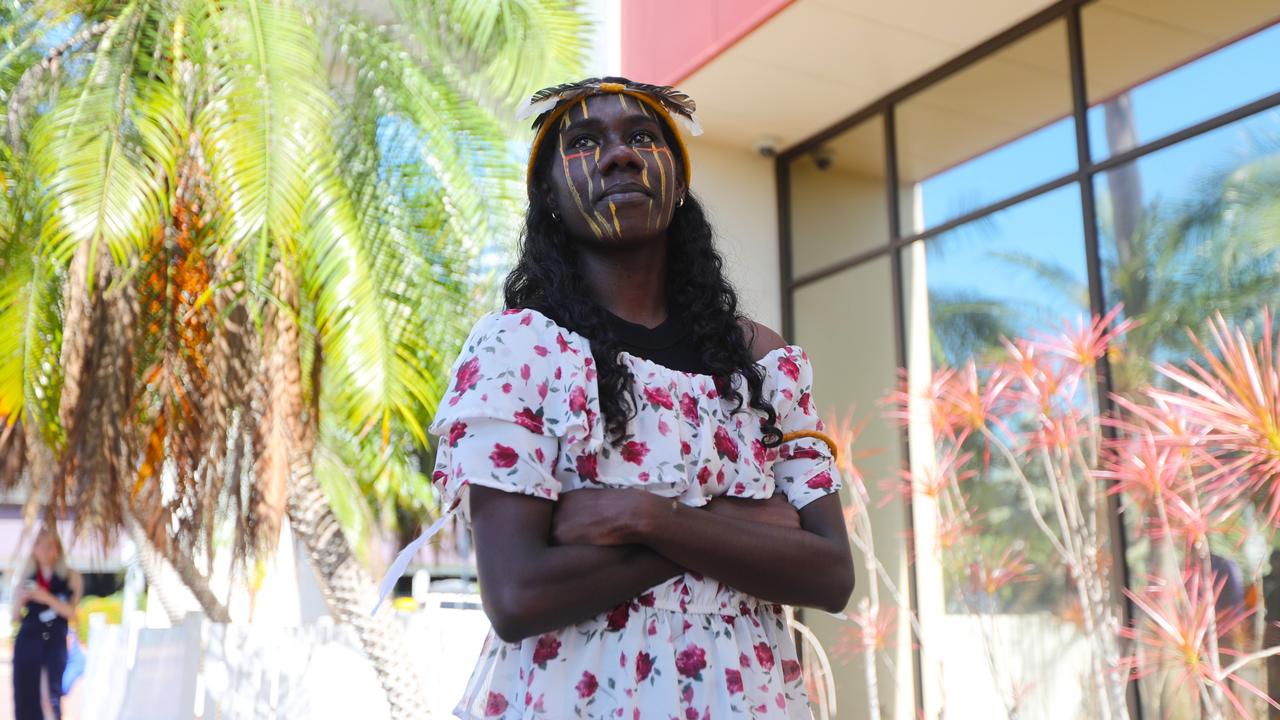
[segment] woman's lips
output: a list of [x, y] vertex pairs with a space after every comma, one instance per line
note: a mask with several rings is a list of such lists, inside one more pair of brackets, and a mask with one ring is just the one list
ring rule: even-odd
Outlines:
[[598, 201], [616, 204], [635, 202], [648, 202], [651, 198], [648, 191], [641, 185], [634, 183], [622, 183], [609, 188], [603, 192]]
[[602, 201], [615, 204], [616, 205], [640, 202], [649, 202], [650, 196], [646, 193], [638, 191], [620, 191], [608, 194], [602, 197]]

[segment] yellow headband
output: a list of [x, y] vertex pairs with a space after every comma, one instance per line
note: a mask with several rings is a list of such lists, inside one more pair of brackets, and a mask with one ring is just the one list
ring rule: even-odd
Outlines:
[[667, 108], [661, 103], [646, 94], [630, 90], [620, 83], [605, 82], [600, 84], [597, 92], [585, 94], [574, 98], [570, 101], [561, 103], [551, 110], [538, 128], [531, 146], [526, 176], [526, 185], [531, 195], [536, 160], [542, 143], [549, 130], [569, 108], [578, 100], [584, 100], [592, 95], [606, 93], [627, 95], [643, 103], [657, 112], [659, 116], [666, 124], [681, 156], [685, 183], [688, 188], [691, 177], [691, 165], [687, 148], [675, 122]]

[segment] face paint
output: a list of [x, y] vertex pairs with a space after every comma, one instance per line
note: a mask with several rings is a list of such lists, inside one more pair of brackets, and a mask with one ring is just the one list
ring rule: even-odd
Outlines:
[[[558, 129], [557, 153], [560, 161], [553, 170], [553, 189], [559, 198], [558, 206], [567, 209], [566, 224], [571, 235], [599, 240], [621, 241], [651, 236], [665, 230], [673, 214], [681, 177], [673, 154], [660, 130], [664, 124], [653, 111], [643, 103], [619, 93], [589, 96], [576, 103], [563, 114]], [[636, 187], [606, 194], [606, 190], [622, 184]]]

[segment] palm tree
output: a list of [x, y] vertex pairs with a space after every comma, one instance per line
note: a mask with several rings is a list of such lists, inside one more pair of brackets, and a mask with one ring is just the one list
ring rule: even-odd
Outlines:
[[397, 4], [394, 24], [378, 25], [349, 8], [292, 0], [39, 0], [0, 8], [0, 90], [9, 111], [0, 123], [0, 441], [6, 483], [26, 481], [53, 512], [73, 509], [78, 526], [108, 539], [128, 522], [172, 563], [212, 618], [227, 617], [204, 579], [224, 536], [241, 568], [272, 551], [285, 516], [302, 540], [334, 617], [353, 626], [398, 718], [422, 714], [416, 681], [387, 613], [372, 616], [374, 586], [330, 504], [325, 488], [340, 488], [345, 467], [359, 460], [365, 483], [421, 481], [413, 471], [453, 353], [479, 299], [471, 260], [510, 236], [518, 210], [519, 163], [506, 117], [516, 96], [577, 71], [584, 27], [573, 0], [440, 1]]

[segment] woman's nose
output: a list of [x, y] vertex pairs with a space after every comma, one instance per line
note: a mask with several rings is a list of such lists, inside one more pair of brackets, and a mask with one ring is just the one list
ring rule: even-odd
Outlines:
[[600, 163], [600, 174], [608, 174], [616, 170], [628, 167], [635, 170], [643, 169], [643, 161], [636, 149], [624, 142], [608, 143], [602, 151]]

